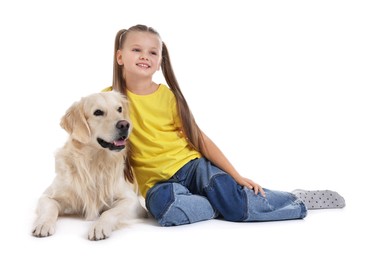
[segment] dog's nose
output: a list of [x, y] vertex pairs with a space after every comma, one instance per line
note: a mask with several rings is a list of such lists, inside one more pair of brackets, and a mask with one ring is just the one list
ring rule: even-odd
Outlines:
[[120, 120], [122, 121], [118, 121], [116, 125], [116, 128], [120, 130], [128, 130], [130, 126], [130, 123], [129, 122], [125, 120]]

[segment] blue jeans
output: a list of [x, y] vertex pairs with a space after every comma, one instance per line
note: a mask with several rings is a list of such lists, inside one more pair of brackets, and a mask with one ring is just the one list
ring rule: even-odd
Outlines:
[[253, 190], [240, 186], [236, 182], [231, 176], [214, 165], [204, 158], [200, 158], [191, 161], [184, 166], [168, 181], [158, 183], [147, 192], [146, 197], [146, 206], [149, 211], [161, 226], [170, 226], [187, 224], [219, 217], [229, 221], [242, 222], [269, 221], [296, 219], [304, 218], [307, 214], [307, 209], [301, 200], [298, 199], [294, 194], [287, 192], [264, 189], [266, 196], [256, 195]]

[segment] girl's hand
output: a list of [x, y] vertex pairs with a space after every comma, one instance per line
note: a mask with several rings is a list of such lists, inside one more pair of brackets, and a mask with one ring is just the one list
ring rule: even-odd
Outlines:
[[255, 194], [257, 195], [260, 191], [260, 194], [264, 197], [265, 197], [265, 193], [262, 187], [261, 186], [250, 179], [245, 178], [241, 176], [238, 180], [237, 178], [236, 181], [239, 185], [244, 186], [250, 189], [253, 189]]

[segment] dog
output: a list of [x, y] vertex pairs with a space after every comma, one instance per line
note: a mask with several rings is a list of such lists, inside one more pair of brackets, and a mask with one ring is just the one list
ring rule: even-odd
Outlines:
[[113, 231], [147, 216], [147, 212], [141, 202], [135, 179], [130, 173], [127, 162], [127, 140], [132, 129], [132, 125], [129, 119], [127, 99], [118, 92], [112, 91], [91, 94], [72, 104], [61, 119], [60, 126], [68, 132], [68, 139], [63, 147], [58, 150], [55, 155], [55, 170], [56, 174], [51, 184], [38, 200], [36, 211], [36, 219], [31, 233], [36, 237], [46, 237], [54, 234], [57, 220], [60, 215], [80, 215], [88, 220], [95, 220], [88, 233], [88, 240], [100, 240], [108, 238]]

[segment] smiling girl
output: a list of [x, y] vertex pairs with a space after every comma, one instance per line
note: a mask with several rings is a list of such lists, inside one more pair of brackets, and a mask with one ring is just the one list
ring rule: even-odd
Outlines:
[[[190, 110], [174, 74], [167, 48], [157, 31], [144, 25], [137, 25], [118, 32], [115, 39], [113, 85], [105, 91], [115, 90], [122, 93], [130, 100], [130, 116], [133, 123], [133, 131], [130, 137], [130, 163], [142, 194], [145, 198], [147, 208], [154, 218], [163, 226], [182, 225], [215, 218], [222, 218], [229, 221], [243, 222], [260, 221], [271, 221], [291, 219], [301, 219], [305, 217], [308, 209], [329, 208], [341, 208], [345, 206], [345, 201], [337, 192], [326, 190], [286, 192], [266, 189], [252, 180], [240, 175], [224, 154], [215, 144], [198, 126]], [[153, 75], [161, 69], [167, 84], [158, 84], [153, 81]]]

